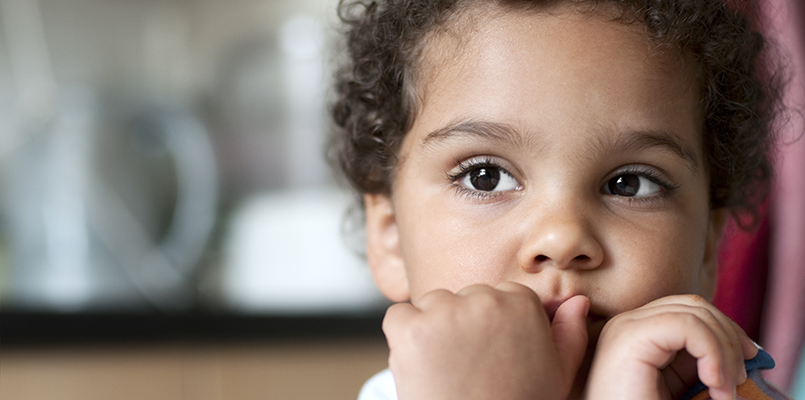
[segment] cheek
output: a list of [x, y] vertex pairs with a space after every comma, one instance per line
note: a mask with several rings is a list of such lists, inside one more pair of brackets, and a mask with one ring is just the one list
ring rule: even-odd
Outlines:
[[454, 292], [473, 284], [482, 284], [495, 285], [504, 279], [509, 261], [505, 255], [513, 253], [507, 244], [506, 237], [491, 224], [480, 224], [452, 207], [440, 207], [433, 204], [422, 204], [412, 209], [427, 210], [416, 213], [405, 210], [398, 209], [398, 215], [405, 215], [410, 217], [397, 221], [402, 245], [401, 252], [408, 276], [411, 296], [414, 301], [429, 291], [436, 289], [446, 289]]
[[654, 223], [644, 225], [640, 228], [630, 227], [629, 232], [613, 236], [621, 239], [612, 242], [611, 252], [613, 268], [617, 273], [610, 276], [621, 290], [610, 292], [610, 312], [614, 314], [641, 306], [660, 297], [677, 294], [699, 294], [700, 276], [705, 248], [706, 227], [699, 224], [690, 224], [685, 221], [697, 221], [697, 219], [669, 218], [657, 219]]

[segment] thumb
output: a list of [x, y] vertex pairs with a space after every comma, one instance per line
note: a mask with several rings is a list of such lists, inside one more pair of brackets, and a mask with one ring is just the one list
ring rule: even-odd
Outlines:
[[562, 369], [570, 379], [574, 378], [582, 362], [587, 345], [588, 337], [586, 322], [586, 317], [590, 307], [590, 301], [586, 296], [577, 295], [562, 303], [557, 310], [551, 325], [551, 330], [554, 346], [558, 353], [562, 364]]

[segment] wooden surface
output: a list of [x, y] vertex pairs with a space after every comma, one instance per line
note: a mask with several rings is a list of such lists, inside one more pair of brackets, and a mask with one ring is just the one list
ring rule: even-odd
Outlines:
[[191, 400], [310, 399], [355, 400], [363, 382], [375, 373], [386, 367], [388, 352], [384, 341], [372, 339], [360, 342], [352, 340], [306, 342], [292, 341], [259, 344], [118, 346], [114, 347], [26, 348], [0, 349], [0, 400], [90, 400], [94, 399], [137, 400]]

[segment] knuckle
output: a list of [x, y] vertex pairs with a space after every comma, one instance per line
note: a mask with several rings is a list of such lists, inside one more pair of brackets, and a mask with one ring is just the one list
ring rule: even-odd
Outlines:
[[676, 303], [677, 304], [698, 307], [704, 306], [709, 303], [706, 299], [701, 296], [697, 294], [679, 294], [666, 297], [667, 303], [672, 304]]
[[495, 291], [483, 291], [467, 299], [468, 306], [473, 313], [479, 313], [483, 315], [489, 314], [494, 315], [501, 309], [505, 307], [506, 299], [504, 293]]
[[400, 304], [396, 304], [391, 306], [387, 309], [383, 319], [381, 327], [383, 331], [386, 336], [393, 335], [398, 328], [402, 323], [401, 319], [404, 319], [404, 305]]
[[678, 319], [683, 326], [692, 328], [696, 329], [700, 328], [705, 324], [702, 320], [699, 315], [694, 314], [690, 313], [678, 313], [674, 315], [674, 318]]
[[408, 343], [416, 344], [431, 343], [438, 337], [437, 328], [433, 324], [421, 323], [409, 324], [405, 332], [405, 338]]
[[691, 302], [695, 304], [706, 303], [708, 301], [701, 296], [696, 294], [687, 294], [689, 295], [685, 295], [689, 300]]

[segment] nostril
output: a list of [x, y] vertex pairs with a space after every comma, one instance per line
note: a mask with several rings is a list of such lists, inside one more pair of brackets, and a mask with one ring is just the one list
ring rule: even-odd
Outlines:
[[535, 259], [540, 262], [546, 261], [548, 258], [547, 256], [539, 254]]
[[574, 256], [574, 260], [585, 261], [590, 260], [590, 257], [585, 255], [580, 255], [575, 257]]

